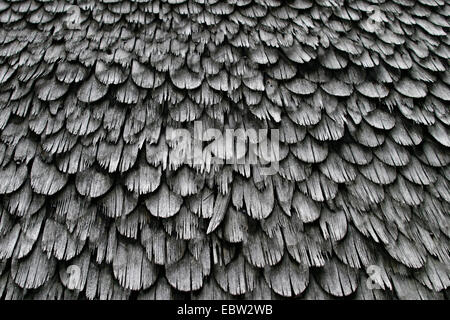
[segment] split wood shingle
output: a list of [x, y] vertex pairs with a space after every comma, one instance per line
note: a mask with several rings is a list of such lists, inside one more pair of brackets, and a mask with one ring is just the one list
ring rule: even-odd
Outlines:
[[[450, 152], [449, 1], [347, 0], [177, 0], [99, 0], [0, 0], [0, 299], [125, 299], [136, 296], [140, 299], [270, 299], [285, 298], [328, 299], [340, 297], [359, 299], [449, 299], [450, 273]], [[262, 175], [263, 165], [216, 163], [204, 156], [201, 164], [179, 161], [177, 143], [166, 133], [181, 127], [193, 133], [196, 119], [207, 129], [279, 129], [279, 169], [272, 175]], [[217, 145], [214, 151], [220, 159], [227, 159], [227, 153]], [[213, 140], [204, 136], [195, 143], [205, 144]], [[75, 280], [70, 277], [74, 268], [79, 271]]]

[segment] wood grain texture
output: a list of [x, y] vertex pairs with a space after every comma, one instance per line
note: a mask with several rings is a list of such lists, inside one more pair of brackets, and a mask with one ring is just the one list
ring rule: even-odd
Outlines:
[[[114, 0], [84, 1], [0, 0], [0, 299], [287, 299], [448, 299], [450, 282], [450, 144], [449, 1], [335, 0], [178, 0], [174, 1]], [[248, 154], [248, 148], [237, 148], [233, 154], [213, 140], [208, 129], [279, 130], [279, 154], [274, 154], [274, 140], [250, 136], [245, 145], [267, 142], [270, 159], [279, 161], [274, 175], [263, 175], [266, 164], [260, 159], [254, 164], [233, 164], [225, 161]], [[194, 136], [192, 145], [211, 146], [212, 153], [180, 158], [179, 142], [170, 134], [179, 128]]]

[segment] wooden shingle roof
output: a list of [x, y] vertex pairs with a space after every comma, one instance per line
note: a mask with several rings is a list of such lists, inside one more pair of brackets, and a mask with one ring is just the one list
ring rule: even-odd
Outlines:
[[[131, 299], [176, 299], [282, 298], [327, 299], [346, 297], [354, 299], [447, 299], [450, 282], [450, 143], [449, 2], [445, 0], [100, 0], [0, 0], [0, 299]], [[279, 152], [274, 156], [279, 166], [275, 174], [263, 175], [265, 164], [215, 163], [205, 156], [200, 163], [180, 160], [169, 133], [176, 129], [195, 130], [196, 120], [206, 129], [279, 129]], [[214, 154], [227, 159], [227, 151], [215, 145]], [[211, 136], [195, 142], [208, 145]]]

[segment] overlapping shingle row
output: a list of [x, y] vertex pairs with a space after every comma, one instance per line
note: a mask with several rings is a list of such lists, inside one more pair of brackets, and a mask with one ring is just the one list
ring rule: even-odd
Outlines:
[[[96, 1], [0, 0], [0, 296], [7, 299], [38, 298], [67, 298], [110, 299], [143, 298], [162, 299], [185, 298], [202, 299], [299, 297], [308, 299], [353, 298], [361, 299], [448, 298], [450, 233], [449, 152], [449, 28], [450, 4], [444, 0], [288, 0], [170, 0], [148, 1], [108, 0]], [[261, 174], [265, 164], [217, 164], [205, 157], [201, 164], [180, 160], [166, 130], [183, 128], [194, 132], [194, 121], [201, 121], [204, 129], [279, 129], [278, 171], [272, 175]], [[227, 157], [215, 149], [217, 157]]]

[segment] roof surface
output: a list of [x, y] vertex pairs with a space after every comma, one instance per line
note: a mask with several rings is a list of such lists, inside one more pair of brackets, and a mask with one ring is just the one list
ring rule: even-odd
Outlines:
[[[125, 299], [130, 298], [171, 299], [284, 298], [329, 299], [341, 297], [360, 299], [448, 299], [450, 234], [449, 35], [450, 3], [445, 0], [290, 0], [232, 0], [88, 1], [0, 0], [0, 297], [7, 299]], [[274, 174], [261, 174], [267, 164], [259, 160], [256, 164], [216, 163], [204, 156], [200, 163], [180, 160], [175, 151], [178, 145], [166, 132], [179, 127], [193, 131], [197, 120], [205, 129], [279, 129], [279, 150], [272, 160], [279, 165]], [[214, 155], [222, 159], [225, 155], [214, 148]], [[214, 139], [202, 136], [202, 146]]]

